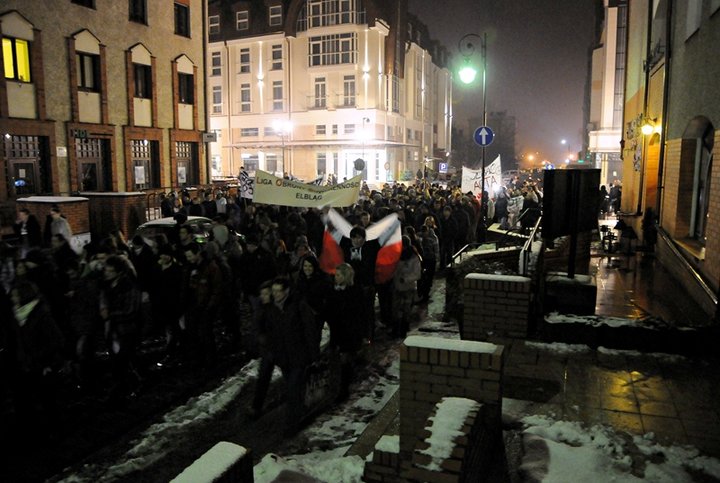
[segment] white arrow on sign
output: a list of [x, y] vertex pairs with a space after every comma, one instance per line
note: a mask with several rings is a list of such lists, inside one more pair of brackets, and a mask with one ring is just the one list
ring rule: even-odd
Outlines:
[[487, 144], [487, 140], [486, 139], [489, 135], [489, 133], [487, 129], [486, 128], [482, 128], [479, 134], [479, 135], [482, 140], [482, 144]]

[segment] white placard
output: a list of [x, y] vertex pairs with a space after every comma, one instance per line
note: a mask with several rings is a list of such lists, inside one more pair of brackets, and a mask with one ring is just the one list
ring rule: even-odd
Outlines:
[[186, 167], [182, 166], [178, 166], [178, 170], [177, 175], [178, 183], [185, 183], [187, 182], [187, 178]]
[[57, 157], [67, 157], [67, 147], [63, 146], [57, 146], [56, 149], [56, 153]]
[[146, 183], [145, 174], [145, 167], [143, 166], [135, 166], [135, 184], [138, 185], [144, 184]]

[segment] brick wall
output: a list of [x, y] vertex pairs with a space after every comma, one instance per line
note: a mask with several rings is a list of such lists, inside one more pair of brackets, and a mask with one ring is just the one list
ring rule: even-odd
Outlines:
[[[720, 280], [720, 190], [716, 189], [720, 184], [720, 167], [717, 163], [713, 163], [711, 178], [711, 187], [709, 203], [708, 217], [706, 229], [706, 254], [704, 272], [712, 287], [717, 293]], [[720, 160], [720, 130], [716, 130], [713, 148], [713, 160]]]
[[435, 406], [444, 397], [460, 397], [470, 399], [487, 406], [487, 411], [483, 411], [483, 424], [490, 428], [499, 430], [504, 364], [504, 346], [472, 341], [451, 340], [432, 337], [411, 336], [406, 338], [400, 352], [400, 457], [401, 465], [409, 467], [416, 442]]
[[[372, 460], [365, 463], [362, 481], [370, 483], [398, 483], [403, 481], [399, 474], [399, 447], [395, 447], [399, 441], [397, 436], [382, 436], [373, 449]], [[386, 443], [392, 439], [392, 445]]]
[[[447, 457], [438, 462], [438, 456], [434, 458], [427, 453], [437, 454], [437, 451], [428, 451], [433, 444], [429, 428], [433, 426], [432, 421], [428, 420], [426, 427], [420, 434], [413, 453], [410, 467], [401, 474], [404, 480], [410, 482], [479, 482], [488, 481], [488, 468], [492, 463], [491, 459], [494, 453], [490, 446], [497, 443], [499, 439], [493, 437], [491, 431], [487, 431], [482, 422], [482, 414], [483, 406], [473, 401], [465, 400], [472, 405], [471, 409], [466, 413], [458, 415], [464, 417], [457, 435], [451, 441], [452, 447]], [[437, 405], [430, 417], [437, 417], [443, 406], [451, 403], [453, 398], [444, 398]], [[445, 410], [457, 411], [457, 407]], [[444, 424], [452, 424], [449, 420]]]
[[121, 229], [128, 239], [132, 236], [138, 226], [146, 221], [146, 209], [147, 199], [145, 193], [135, 192], [127, 193], [83, 193], [89, 200], [89, 213], [90, 231], [94, 239], [102, 239], [113, 230]]
[[530, 290], [531, 279], [527, 277], [487, 274], [470, 274], [465, 277], [463, 285], [464, 303], [463, 329], [461, 334], [462, 340], [488, 340], [490, 335], [500, 337], [523, 338], [527, 337], [531, 310], [532, 295]]
[[[61, 212], [66, 218], [71, 228], [73, 235], [90, 232], [90, 226], [88, 218], [89, 210], [89, 201], [86, 197], [34, 196], [15, 200], [17, 209], [27, 208], [37, 219], [44, 231], [46, 218], [50, 213], [52, 206], [56, 205], [60, 208]], [[44, 237], [48, 235], [43, 232]]]

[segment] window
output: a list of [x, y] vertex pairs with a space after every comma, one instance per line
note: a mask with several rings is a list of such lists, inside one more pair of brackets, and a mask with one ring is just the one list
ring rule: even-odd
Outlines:
[[174, 12], [175, 34], [187, 37], [190, 37], [190, 16], [189, 7], [180, 3], [174, 3]]
[[282, 44], [276, 44], [272, 46], [272, 59], [271, 70], [282, 70], [283, 66], [282, 57]]
[[250, 73], [250, 48], [244, 48], [240, 50], [240, 73]]
[[344, 64], [355, 63], [357, 55], [356, 48], [357, 43], [356, 34], [352, 33], [311, 37], [309, 44], [309, 65], [311, 66]]
[[241, 84], [240, 93], [241, 91], [241, 112], [251, 112], [251, 89], [249, 83]]
[[152, 97], [152, 74], [150, 65], [138, 64], [133, 64], [134, 72], [135, 92], [134, 97], [140, 98], [151, 99]]
[[30, 71], [30, 50], [28, 41], [20, 39], [10, 38], [4, 37], [2, 41], [4, 64], [4, 74], [6, 79], [24, 82], [31, 82]]
[[264, 136], [274, 136], [278, 135], [278, 131], [273, 127], [271, 126], [268, 126], [264, 127]]
[[317, 153], [317, 170], [318, 176], [322, 175], [324, 176], [327, 172], [327, 158], [325, 153]]
[[99, 68], [100, 64], [98, 55], [95, 55], [78, 52], [76, 56], [77, 82], [77, 86], [79, 90], [98, 92], [100, 91], [100, 75]]
[[259, 129], [256, 127], [253, 127], [249, 128], [241, 128], [240, 133], [241, 137], [257, 137], [259, 134]]
[[278, 160], [277, 155], [273, 154], [267, 154], [265, 159], [266, 163], [266, 171], [273, 173], [277, 171], [278, 164]]
[[278, 26], [282, 25], [282, 6], [278, 5], [269, 7], [269, 26]]
[[220, 52], [213, 52], [211, 55], [211, 76], [220, 76], [222, 73], [222, 61]]
[[344, 76], [343, 87], [343, 106], [349, 107], [350, 106], [354, 107], [356, 102], [355, 97], [355, 76]]
[[249, 11], [245, 10], [236, 12], [236, 28], [238, 31], [249, 30]]
[[332, 134], [337, 135], [338, 133], [338, 126], [337, 124], [333, 124], [332, 127]]
[[180, 73], [178, 75], [178, 88], [179, 102], [183, 104], [194, 104], [194, 77], [192, 74]]
[[308, 0], [307, 5], [307, 14], [310, 27], [321, 27], [342, 24], [355, 23], [356, 19], [357, 5], [357, 0]]
[[326, 125], [316, 125], [315, 130], [315, 134], [318, 135], [325, 135], [326, 133]]
[[412, 130], [410, 129], [406, 129], [406, 135], [407, 141], [413, 140], [412, 139]]
[[355, 125], [353, 124], [345, 124], [344, 127], [344, 133], [347, 134], [351, 134], [355, 132]]
[[135, 22], [147, 24], [147, 9], [146, 0], [129, 0], [129, 20]]
[[219, 15], [212, 15], [208, 17], [208, 33], [211, 35], [220, 33], [220, 19]]
[[326, 108], [326, 81], [325, 77], [319, 77], [315, 79], [314, 88], [315, 93], [314, 104], [315, 108]]
[[72, 0], [72, 3], [86, 7], [95, 9], [94, 0]]
[[214, 114], [218, 114], [222, 113], [222, 86], [213, 86], [212, 91], [212, 103], [213, 105], [212, 109]]
[[393, 74], [391, 81], [391, 107], [393, 112], [400, 112], [400, 87], [399, 78]]
[[273, 111], [283, 111], [283, 90], [282, 81], [273, 81], [273, 90], [272, 88], [273, 96]]

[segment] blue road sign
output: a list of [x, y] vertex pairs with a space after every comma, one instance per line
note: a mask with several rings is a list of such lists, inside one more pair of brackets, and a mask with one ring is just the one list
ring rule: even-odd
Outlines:
[[441, 173], [447, 173], [448, 168], [448, 164], [442, 162], [438, 164], [439, 168], [438, 171]]
[[479, 126], [475, 131], [473, 136], [476, 144], [483, 147], [487, 146], [491, 144], [494, 138], [494, 133], [490, 127], [486, 126]]

